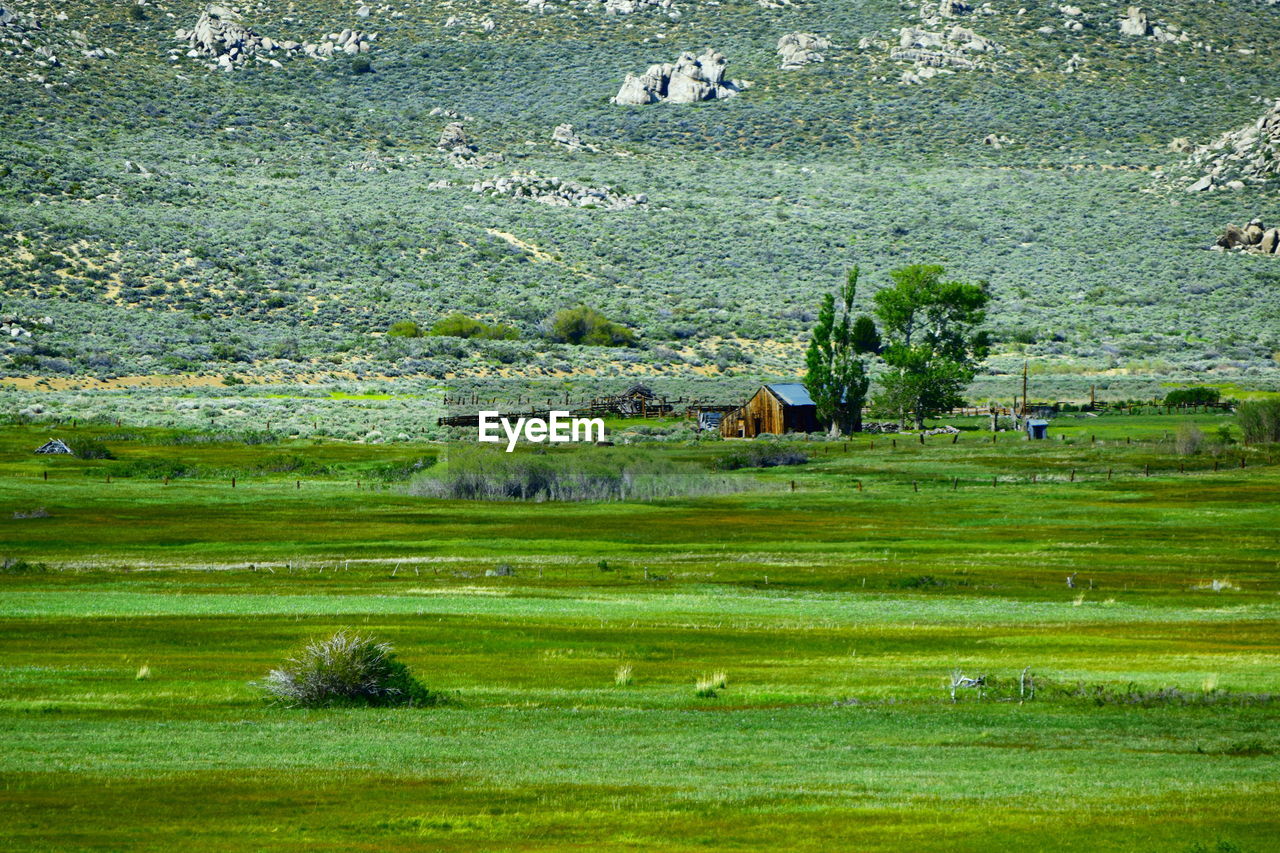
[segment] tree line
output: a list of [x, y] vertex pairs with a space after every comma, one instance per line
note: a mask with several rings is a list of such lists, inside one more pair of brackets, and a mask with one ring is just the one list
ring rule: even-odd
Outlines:
[[835, 293], [824, 294], [806, 356], [805, 384], [816, 405], [817, 417], [835, 434], [858, 432], [862, 427], [862, 412], [871, 390], [873, 369], [879, 364], [878, 391], [871, 399], [873, 408], [892, 413], [904, 422], [910, 416], [919, 430], [926, 420], [963, 403], [962, 393], [975, 376], [979, 362], [989, 353], [990, 337], [982, 328], [991, 294], [987, 282], [971, 283], [946, 279], [943, 266], [918, 263], [889, 272], [891, 284], [872, 294], [870, 312], [855, 315], [854, 305], [861, 271], [855, 266]]

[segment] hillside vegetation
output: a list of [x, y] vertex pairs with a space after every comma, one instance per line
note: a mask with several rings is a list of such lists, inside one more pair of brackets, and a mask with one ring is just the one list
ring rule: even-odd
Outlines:
[[[992, 282], [996, 369], [1028, 356], [1086, 368], [1273, 371], [1280, 346], [1280, 269], [1273, 258], [1204, 251], [1227, 222], [1278, 216], [1271, 185], [1192, 194], [1154, 174], [1182, 169], [1173, 138], [1204, 144], [1259, 117], [1273, 98], [1280, 25], [1264, 3], [1165, 2], [1148, 10], [1150, 35], [1122, 35], [1123, 4], [1086, 3], [1070, 16], [1055, 3], [994, 3], [949, 18], [884, 0], [853, 3], [678, 2], [662, 4], [561, 2], [243, 3], [235, 6], [248, 28], [275, 41], [317, 44], [351, 29], [364, 41], [353, 54], [274, 50], [223, 70], [174, 34], [193, 29], [204, 7], [199, 3], [3, 2], [21, 17], [2, 29], [0, 105], [0, 310], [24, 331], [0, 348], [0, 371], [8, 375], [205, 372], [307, 377], [337, 369], [359, 375], [796, 372], [819, 296], [857, 262], [874, 288], [891, 268], [914, 262], [941, 263], [960, 278]], [[626, 106], [610, 103], [626, 76], [709, 47], [727, 57], [727, 77], [751, 83], [730, 100]], [[545, 333], [548, 316], [583, 303], [636, 333], [637, 346], [614, 349], [552, 342]], [[517, 339], [386, 335], [400, 321], [428, 330], [452, 313], [516, 329]], [[795, 32], [824, 36], [823, 61], [782, 70], [777, 40]], [[924, 44], [941, 32], [942, 74], [896, 54], [905, 26]], [[557, 178], [568, 203], [539, 203], [548, 178]], [[506, 190], [472, 191], [518, 171]]]

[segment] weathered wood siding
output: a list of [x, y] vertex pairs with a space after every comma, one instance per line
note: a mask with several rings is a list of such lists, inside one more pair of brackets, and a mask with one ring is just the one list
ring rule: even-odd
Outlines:
[[761, 387], [745, 405], [736, 411], [725, 415], [721, 425], [722, 436], [751, 438], [763, 433], [780, 434], [788, 432], [810, 432], [818, 430], [814, 406], [787, 406], [765, 387]]

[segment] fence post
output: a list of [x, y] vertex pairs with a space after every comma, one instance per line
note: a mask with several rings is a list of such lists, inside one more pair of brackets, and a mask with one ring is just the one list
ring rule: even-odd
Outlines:
[[913, 481], [913, 488], [914, 492], [918, 493], [918, 481]]
[[234, 488], [236, 487], [236, 478], [232, 476], [231, 481], [231, 487]]

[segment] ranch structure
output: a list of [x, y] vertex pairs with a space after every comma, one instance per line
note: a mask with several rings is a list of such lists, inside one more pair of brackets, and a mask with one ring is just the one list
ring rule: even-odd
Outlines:
[[815, 404], [804, 385], [799, 383], [777, 383], [762, 386], [750, 400], [737, 410], [725, 414], [721, 422], [721, 434], [728, 438], [751, 438], [764, 433], [781, 434], [788, 432], [815, 432], [819, 430]]

